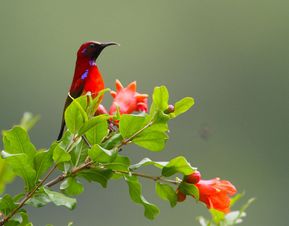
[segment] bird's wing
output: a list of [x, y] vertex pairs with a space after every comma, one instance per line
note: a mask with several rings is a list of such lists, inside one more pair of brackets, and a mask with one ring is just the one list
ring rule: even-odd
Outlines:
[[84, 87], [85, 83], [85, 80], [87, 76], [88, 72], [88, 70], [86, 70], [79, 79], [75, 81], [75, 82], [71, 88], [69, 94], [66, 99], [63, 111], [62, 118], [61, 126], [59, 134], [57, 140], [59, 141], [62, 137], [64, 131], [65, 125], [65, 121], [64, 116], [66, 108], [70, 105], [73, 100], [71, 97], [76, 98], [80, 96], [83, 92]]

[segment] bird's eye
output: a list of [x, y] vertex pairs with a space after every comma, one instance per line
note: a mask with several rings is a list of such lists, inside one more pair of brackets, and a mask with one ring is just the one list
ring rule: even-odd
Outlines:
[[92, 48], [96, 46], [94, 45], [96, 44], [92, 43], [88, 46]]

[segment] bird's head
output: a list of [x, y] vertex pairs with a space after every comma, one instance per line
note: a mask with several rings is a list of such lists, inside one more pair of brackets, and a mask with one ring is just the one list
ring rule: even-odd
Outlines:
[[91, 61], [95, 61], [98, 57], [102, 51], [102, 50], [108, 46], [115, 45], [119, 45], [118, 43], [112, 42], [104, 42], [88, 41], [90, 42], [86, 42], [81, 45], [77, 53], [78, 60], [79, 59], [85, 59]]

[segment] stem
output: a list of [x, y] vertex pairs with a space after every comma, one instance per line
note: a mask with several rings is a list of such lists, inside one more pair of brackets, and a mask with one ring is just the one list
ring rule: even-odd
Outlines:
[[[40, 183], [35, 186], [32, 190], [33, 191], [28, 192], [25, 197], [21, 200], [17, 207], [0, 221], [0, 226], [2, 226], [11, 218], [22, 208], [25, 204], [34, 194], [46, 181], [49, 177], [54, 171], [57, 167], [58, 166], [57, 164], [52, 167], [41, 181]], [[73, 146], [73, 145], [77, 140], [75, 137], [71, 140], [73, 141], [68, 145], [67, 150], [68, 153]]]
[[93, 147], [92, 146], [89, 142], [86, 136], [84, 135], [82, 135], [82, 138], [89, 148]]
[[[124, 174], [128, 175], [129, 174], [153, 180], [154, 181], [160, 181], [177, 185], [181, 183], [179, 181], [167, 179], [159, 176], [154, 176], [141, 173], [137, 172], [124, 171], [120, 170], [112, 170], [113, 173], [118, 174]], [[51, 187], [56, 184], [62, 181], [68, 177], [68, 176], [75, 175], [82, 170], [88, 168], [95, 162], [92, 161], [88, 161], [90, 162], [85, 163], [78, 167], [72, 170], [70, 175], [64, 174], [61, 175], [50, 181], [43, 186]]]
[[[75, 168], [71, 171], [71, 174], [62, 174], [50, 181], [44, 185], [44, 184], [49, 177], [54, 171], [57, 167], [57, 165], [54, 165], [48, 172], [38, 185], [36, 185], [32, 191], [26, 194], [26, 195], [14, 210], [11, 212], [0, 221], [0, 226], [2, 226], [20, 210], [25, 204], [34, 194], [42, 185], [49, 187], [50, 187], [62, 181], [66, 178], [71, 175], [75, 175], [80, 171], [86, 168], [89, 168], [94, 162], [88, 159], [86, 160], [89, 160], [80, 166]], [[119, 174], [129, 174], [149, 179], [156, 181], [161, 181], [177, 185], [180, 183], [177, 181], [171, 180], [163, 178], [159, 176], [153, 176], [135, 172], [124, 171], [118, 170], [113, 170], [114, 173]], [[124, 139], [120, 144], [115, 147], [119, 149], [130, 142], [138, 135], [153, 124], [155, 122], [152, 120], [146, 125], [128, 138]], [[73, 145], [78, 139], [78, 137], [73, 137], [72, 142], [68, 145], [67, 150], [68, 154]], [[88, 147], [92, 147], [91, 146], [85, 136], [82, 136], [83, 139], [88, 146]]]
[[95, 162], [91, 161], [88, 161], [90, 162], [87, 162], [78, 167], [74, 168], [69, 175], [65, 174], [60, 175], [54, 179], [45, 184], [44, 186], [51, 187], [56, 184], [62, 181], [68, 177], [68, 176], [75, 175], [80, 171], [86, 168], [88, 168]]
[[160, 181], [168, 183], [172, 183], [173, 184], [178, 185], [181, 183], [178, 181], [164, 178], [160, 176], [154, 176], [141, 173], [137, 172], [124, 171], [120, 170], [113, 170], [113, 173], [118, 174], [128, 174], [126, 175], [130, 174], [132, 175], [141, 177], [153, 180], [154, 181]]
[[36, 186], [35, 186], [33, 190], [27, 194], [13, 211], [8, 214], [10, 215], [5, 216], [1, 222], [0, 220], [0, 226], [4, 225], [7, 221], [17, 213], [19, 209], [21, 209], [25, 204], [34, 194], [44, 183], [57, 167], [57, 165], [54, 165], [49, 171], [40, 183]]

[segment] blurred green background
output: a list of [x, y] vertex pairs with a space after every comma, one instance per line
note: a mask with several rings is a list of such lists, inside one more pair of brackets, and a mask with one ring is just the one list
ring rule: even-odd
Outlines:
[[[248, 216], [243, 225], [282, 226], [288, 225], [289, 207], [288, 153], [289, 139], [289, 93], [288, 89], [289, 81], [289, 0], [198, 0], [176, 1], [55, 1], [0, 1], [0, 94], [1, 100], [0, 129], [7, 129], [17, 122], [25, 111], [30, 111], [41, 115], [41, 120], [31, 132], [31, 138], [38, 148], [47, 147], [57, 136], [60, 123], [63, 105], [73, 74], [76, 51], [82, 42], [91, 40], [120, 42], [121, 46], [107, 48], [100, 57], [98, 63], [108, 87], [113, 87], [117, 77], [125, 84], [137, 79], [139, 92], [151, 93], [154, 86], [164, 84], [170, 89], [171, 103], [185, 96], [193, 96], [196, 101], [194, 108], [189, 112], [171, 123], [170, 139], [165, 151], [161, 153], [153, 153], [131, 146], [123, 152], [130, 154], [135, 162], [146, 156], [156, 160], [164, 160], [179, 155], [185, 155], [194, 165], [199, 167], [205, 178], [219, 177], [232, 181], [240, 191], [246, 191], [246, 197], [256, 197], [257, 201], [248, 209]], [[86, 185], [86, 191], [80, 196], [77, 208], [73, 211], [51, 206], [39, 209], [30, 209], [31, 218], [36, 226], [50, 223], [60, 226], [66, 225], [71, 220], [77, 225], [87, 226], [94, 225], [110, 226], [115, 225], [132, 226], [158, 225], [198, 225], [194, 218], [200, 214], [208, 215], [205, 207], [196, 203], [191, 199], [172, 210], [167, 203], [159, 200], [154, 193], [154, 185], [149, 181], [144, 181], [144, 196], [161, 206], [161, 214], [155, 221], [148, 221], [143, 215], [143, 209], [130, 201], [126, 185], [122, 180], [110, 182], [108, 189], [102, 189], [97, 184]], [[12, 193], [21, 189], [22, 183], [10, 186], [7, 191]]]

